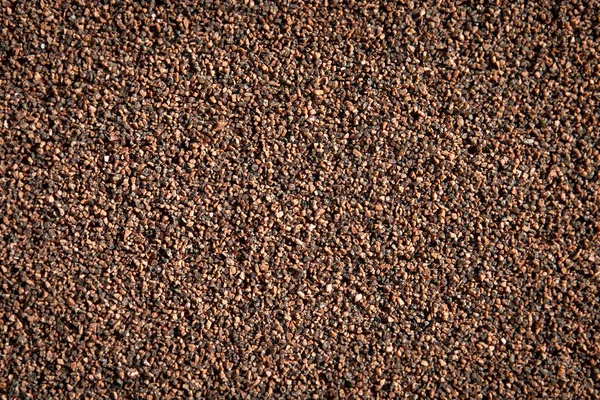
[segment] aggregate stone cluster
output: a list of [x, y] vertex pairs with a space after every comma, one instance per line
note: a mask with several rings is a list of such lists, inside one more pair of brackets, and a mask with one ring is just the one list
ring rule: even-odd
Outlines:
[[0, 399], [359, 398], [597, 398], [600, 379], [600, 183], [600, 2], [592, 1], [322, 1], [147, 1], [0, 1]]

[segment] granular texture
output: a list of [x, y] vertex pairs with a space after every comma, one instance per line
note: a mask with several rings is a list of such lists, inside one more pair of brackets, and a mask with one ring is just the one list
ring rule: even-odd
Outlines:
[[598, 398], [600, 375], [600, 217], [600, 5], [597, 0], [553, 1], [319, 1], [12, 1], [0, 0], [0, 399], [339, 398]]

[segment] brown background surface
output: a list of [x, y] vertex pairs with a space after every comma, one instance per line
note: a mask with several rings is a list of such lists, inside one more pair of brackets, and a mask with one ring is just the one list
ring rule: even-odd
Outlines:
[[2, 1], [0, 7], [0, 398], [389, 398], [597, 398], [599, 375], [599, 117], [599, 5], [597, 1], [525, 2], [268, 2]]

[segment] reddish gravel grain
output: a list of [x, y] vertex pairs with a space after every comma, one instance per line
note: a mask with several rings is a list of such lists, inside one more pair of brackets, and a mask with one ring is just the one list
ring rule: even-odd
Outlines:
[[600, 394], [600, 183], [600, 4], [597, 0], [480, 2], [346, 1], [12, 1], [0, 0], [0, 399], [339, 398], [598, 398]]

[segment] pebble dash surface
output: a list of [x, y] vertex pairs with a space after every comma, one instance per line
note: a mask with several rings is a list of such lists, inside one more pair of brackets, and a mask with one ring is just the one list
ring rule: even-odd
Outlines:
[[598, 398], [600, 391], [600, 214], [600, 3], [596, 1], [340, 1], [148, 1], [116, 0], [0, 1], [0, 399], [350, 398]]

